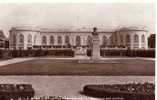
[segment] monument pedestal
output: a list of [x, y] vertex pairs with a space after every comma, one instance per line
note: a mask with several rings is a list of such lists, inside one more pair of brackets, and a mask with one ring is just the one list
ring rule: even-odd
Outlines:
[[97, 36], [93, 36], [93, 42], [92, 51], [92, 55], [91, 60], [99, 60], [100, 58], [100, 50], [99, 41], [99, 37], [96, 35]]

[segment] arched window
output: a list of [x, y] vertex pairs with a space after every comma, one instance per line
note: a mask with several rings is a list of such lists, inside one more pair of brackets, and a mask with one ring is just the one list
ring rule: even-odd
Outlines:
[[36, 40], [37, 36], [35, 34], [34, 39], [34, 43], [36, 43]]
[[137, 43], [138, 43], [139, 39], [138, 35], [136, 33], [134, 36], [134, 42]]
[[145, 35], [143, 34], [141, 38], [141, 42], [144, 43], [145, 43]]
[[120, 41], [122, 45], [123, 43], [123, 35], [120, 35]]
[[126, 35], [126, 43], [130, 43], [130, 35]]
[[54, 37], [52, 36], [50, 36], [50, 44], [53, 45], [54, 45]]
[[76, 46], [81, 46], [81, 40], [80, 36], [76, 36]]
[[16, 36], [17, 35], [13, 34], [13, 44], [16, 44]]
[[60, 36], [57, 37], [58, 41], [58, 45], [62, 45], [62, 37]]
[[102, 39], [102, 46], [106, 46], [107, 44], [107, 37], [104, 35]]
[[24, 42], [24, 36], [25, 35], [21, 34], [19, 36], [19, 42], [23, 44]]
[[45, 45], [47, 44], [47, 40], [46, 36], [43, 36], [42, 39], [42, 44]]
[[29, 34], [28, 37], [28, 43], [32, 43], [32, 35]]
[[91, 47], [92, 45], [92, 37], [89, 35], [87, 38], [87, 46]]
[[65, 44], [69, 44], [70, 43], [70, 39], [69, 36], [66, 35], [65, 38]]

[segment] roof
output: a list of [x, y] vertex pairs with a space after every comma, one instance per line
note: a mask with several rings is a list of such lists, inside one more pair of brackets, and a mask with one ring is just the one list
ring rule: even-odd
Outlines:
[[119, 31], [148, 31], [144, 28], [146, 27], [122, 27], [117, 30]]
[[[12, 27], [10, 31], [14, 30], [19, 31], [33, 31], [44, 32], [48, 33], [46, 32], [63, 32], [67, 33], [68, 32], [73, 32], [71, 33], [75, 32], [73, 33], [77, 32], [78, 33], [79, 32], [80, 33], [84, 32], [82, 33], [86, 33], [91, 32], [89, 33], [93, 32], [93, 28], [84, 28], [86, 27], [80, 28], [71, 28], [73, 27], [65, 28], [48, 28], [34, 27]], [[98, 32], [110, 32], [108, 33], [113, 32], [116, 30], [110, 29], [105, 29], [101, 28], [99, 29], [98, 27]]]
[[[19, 31], [33, 31], [47, 33], [54, 33], [52, 32], [57, 33], [61, 33], [59, 32], [65, 33], [69, 32], [73, 33], [77, 32], [78, 33], [89, 33], [93, 32], [93, 28], [89, 28], [83, 27], [81, 28], [67, 27], [54, 28], [53, 26], [53, 28], [49, 28], [35, 27], [12, 27], [10, 31], [14, 30]], [[109, 28], [111, 29], [103, 28], [98, 28], [98, 31], [96, 32], [103, 33], [111, 33], [117, 31], [148, 31], [144, 28], [136, 27], [121, 27], [119, 28], [116, 30], [117, 29], [113, 29]]]

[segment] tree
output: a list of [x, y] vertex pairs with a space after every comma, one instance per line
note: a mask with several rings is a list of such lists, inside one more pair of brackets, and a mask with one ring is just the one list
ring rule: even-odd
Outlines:
[[148, 44], [149, 48], [155, 48], [155, 34], [151, 34], [148, 39]]

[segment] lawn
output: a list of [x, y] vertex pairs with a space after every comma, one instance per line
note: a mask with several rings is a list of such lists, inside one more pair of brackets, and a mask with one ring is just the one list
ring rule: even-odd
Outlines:
[[115, 61], [117, 63], [113, 63], [95, 64], [83, 64], [77, 63], [77, 60], [61, 60], [43, 59], [34, 59], [36, 60], [32, 60], [18, 63], [6, 65], [0, 67], [0, 75], [149, 75], [147, 76], [155, 75], [155, 61], [146, 60], [132, 59], [115, 59], [111, 61]]

